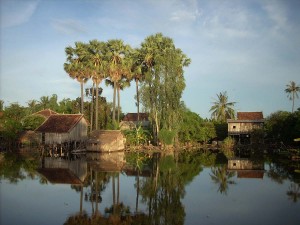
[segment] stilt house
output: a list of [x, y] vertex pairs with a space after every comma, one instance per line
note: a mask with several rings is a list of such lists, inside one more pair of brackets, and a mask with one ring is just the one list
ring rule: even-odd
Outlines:
[[239, 142], [248, 141], [250, 140], [250, 135], [253, 130], [258, 129], [262, 129], [264, 125], [264, 121], [263, 114], [262, 112], [238, 112], [237, 115], [237, 119], [229, 119], [227, 120], [228, 126], [228, 136], [234, 137], [234, 138], [238, 139]]
[[75, 142], [80, 143], [84, 142], [87, 138], [88, 123], [82, 114], [51, 114], [48, 118], [41, 126], [36, 129], [36, 132], [42, 133], [42, 143], [47, 145], [60, 144]]

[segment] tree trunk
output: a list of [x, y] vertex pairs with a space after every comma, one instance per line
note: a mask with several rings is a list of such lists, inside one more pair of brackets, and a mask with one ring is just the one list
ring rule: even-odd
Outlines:
[[120, 120], [120, 87], [118, 84], [117, 88], [117, 92], [118, 102], [118, 107], [117, 114], [118, 112], [117, 116], [117, 120], [119, 124]]
[[79, 113], [84, 114], [84, 100], [83, 85], [83, 81], [80, 81], [81, 91], [81, 111], [80, 109], [81, 112]]
[[113, 124], [115, 124], [115, 119], [116, 121], [115, 115], [116, 101], [116, 81], [114, 81], [114, 86], [113, 101], [113, 112], [112, 116]]
[[99, 111], [98, 113], [99, 109], [98, 111], [99, 107], [99, 90], [98, 85], [99, 87], [99, 82], [96, 82], [96, 99], [95, 114], [95, 129], [98, 130], [99, 128], [99, 124], [98, 117]]
[[136, 89], [137, 103], [137, 119], [139, 123], [139, 98], [138, 83], [138, 79], [136, 79]]
[[95, 84], [93, 81], [92, 94], [91, 109], [90, 125], [90, 132], [94, 131], [93, 130], [93, 118], [94, 114], [93, 116], [94, 112], [94, 96]]

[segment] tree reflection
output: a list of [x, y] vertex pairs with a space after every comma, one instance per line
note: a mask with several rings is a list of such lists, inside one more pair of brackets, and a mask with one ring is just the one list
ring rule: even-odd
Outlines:
[[300, 185], [295, 183], [291, 183], [287, 192], [285, 193], [288, 195], [288, 199], [294, 202], [295, 204], [300, 198]]
[[23, 180], [27, 178], [34, 179], [36, 174], [36, 170], [38, 167], [39, 162], [38, 164], [37, 156], [35, 155], [31, 156], [27, 156], [15, 153], [5, 153], [2, 161], [0, 165], [0, 179], [6, 179], [11, 183], [17, 183], [21, 180]]
[[232, 172], [227, 171], [226, 165], [221, 165], [223, 166], [215, 167], [211, 168], [212, 175], [211, 173], [210, 176], [214, 183], [218, 184], [219, 185], [218, 192], [219, 192], [222, 194], [223, 194], [227, 195], [228, 187], [229, 189], [229, 184], [236, 184], [235, 181], [231, 180], [235, 175], [235, 172], [230, 171]]

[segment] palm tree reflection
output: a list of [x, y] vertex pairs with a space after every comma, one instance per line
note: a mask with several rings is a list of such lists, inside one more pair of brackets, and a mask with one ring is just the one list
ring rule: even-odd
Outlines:
[[210, 176], [213, 182], [219, 185], [218, 192], [221, 192], [219, 193], [227, 195], [228, 187], [229, 189], [229, 184], [236, 184], [236, 182], [231, 179], [235, 176], [235, 172], [230, 171], [232, 172], [227, 171], [226, 165], [221, 165], [223, 166], [216, 167], [212, 167], [211, 170], [212, 174], [210, 174]]
[[288, 195], [288, 199], [293, 201], [295, 203], [299, 200], [300, 196], [300, 185], [295, 183], [291, 183], [287, 192], [285, 193]]

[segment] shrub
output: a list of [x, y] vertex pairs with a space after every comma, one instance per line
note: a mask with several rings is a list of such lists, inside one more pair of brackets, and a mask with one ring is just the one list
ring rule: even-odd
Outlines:
[[171, 145], [173, 144], [174, 136], [175, 138], [175, 133], [174, 131], [170, 131], [166, 129], [161, 129], [159, 133], [158, 132], [158, 136], [159, 140], [163, 143], [162, 144], [167, 145]]

